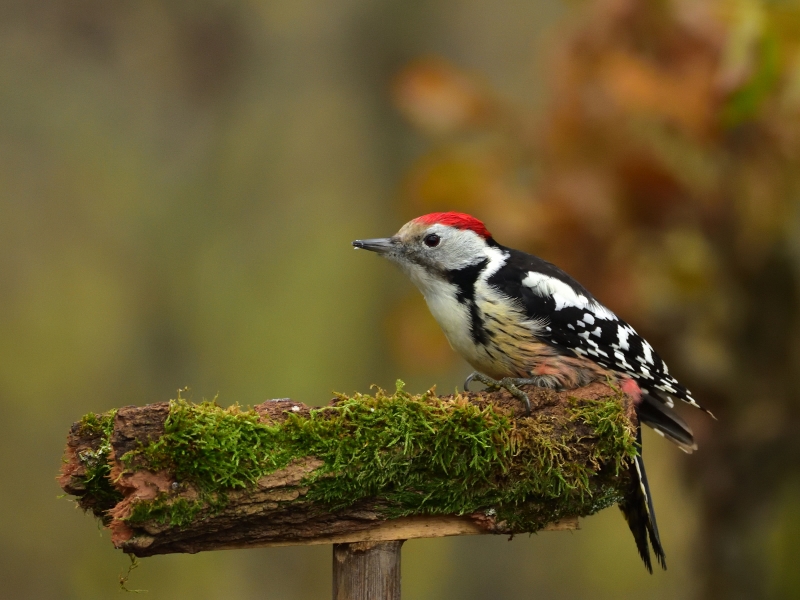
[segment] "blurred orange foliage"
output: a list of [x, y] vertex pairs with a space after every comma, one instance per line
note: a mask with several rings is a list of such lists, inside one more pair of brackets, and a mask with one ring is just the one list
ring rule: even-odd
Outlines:
[[[647, 2], [643, 0], [600, 0], [582, 6], [549, 48], [552, 101], [543, 115], [503, 102], [474, 75], [436, 58], [415, 62], [398, 76], [394, 100], [411, 122], [432, 139], [431, 147], [411, 168], [403, 189], [404, 210], [415, 214], [437, 210], [465, 210], [483, 218], [500, 243], [534, 252], [569, 271], [605, 303], [653, 339], [674, 370], [726, 424], [710, 433], [708, 423], [690, 415], [705, 453], [695, 469], [714, 483], [702, 489], [704, 525], [709, 546], [703, 549], [708, 597], [731, 597], [724, 590], [751, 590], [754, 598], [764, 595], [751, 571], [764, 561], [753, 551], [736, 560], [713, 548], [715, 536], [745, 535], [748, 509], [771, 500], [771, 489], [783, 480], [760, 481], [759, 460], [742, 459], [780, 448], [792, 457], [792, 437], [800, 419], [800, 397], [791, 374], [799, 372], [800, 313], [797, 295], [800, 254], [800, 5], [753, 0]], [[737, 504], [735, 486], [758, 479], [762, 488], [755, 497]], [[432, 343], [428, 333], [417, 338], [413, 326], [403, 338], [403, 352]]]
[[445, 134], [481, 124], [490, 114], [492, 104], [488, 96], [491, 91], [473, 78], [463, 74], [441, 59], [433, 57], [415, 61], [396, 76], [393, 87], [393, 96], [397, 107], [408, 120], [417, 126], [431, 133]]
[[[762, 78], [763, 63], [775, 60], [764, 41], [777, 35], [771, 19], [782, 20], [757, 3], [649, 3], [630, 0], [594, 2], [551, 50], [553, 102], [545, 115], [538, 117], [500, 101], [480, 78], [438, 58], [416, 60], [398, 75], [393, 89], [396, 106], [435, 144], [411, 168], [402, 191], [409, 216], [433, 210], [464, 210], [484, 218], [500, 242], [539, 253], [571, 272], [609, 305], [673, 346], [672, 352], [687, 359], [685, 368], [716, 381], [734, 367], [726, 349], [731, 334], [730, 319], [738, 293], [733, 271], [743, 264], [756, 268], [788, 233], [783, 225], [795, 205], [785, 186], [796, 164], [797, 114], [795, 55], [783, 57], [782, 78]], [[714, 368], [696, 369], [700, 347], [704, 362]], [[794, 50], [794, 37], [781, 41]], [[761, 26], [752, 28], [753, 10]]]

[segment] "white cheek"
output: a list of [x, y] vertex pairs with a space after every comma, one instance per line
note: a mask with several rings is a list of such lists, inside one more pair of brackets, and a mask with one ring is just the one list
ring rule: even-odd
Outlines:
[[460, 230], [439, 225], [435, 225], [427, 231], [431, 233], [436, 233], [442, 240], [439, 246], [426, 250], [431, 259], [445, 270], [449, 271], [462, 269], [486, 258], [485, 250], [487, 246], [484, 239], [471, 230]]

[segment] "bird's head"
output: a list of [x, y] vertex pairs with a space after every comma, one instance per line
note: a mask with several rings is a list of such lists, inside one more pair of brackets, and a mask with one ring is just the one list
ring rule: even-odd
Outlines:
[[423, 292], [438, 280], [448, 280], [453, 272], [485, 262], [488, 256], [487, 249], [496, 245], [489, 232], [481, 221], [470, 215], [453, 212], [426, 214], [406, 223], [394, 236], [387, 238], [357, 240], [352, 243], [355, 248], [373, 251], [396, 263]]

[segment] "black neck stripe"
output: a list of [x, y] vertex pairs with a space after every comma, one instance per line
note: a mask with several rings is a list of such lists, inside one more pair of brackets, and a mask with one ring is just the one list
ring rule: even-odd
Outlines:
[[480, 262], [460, 269], [447, 272], [447, 279], [457, 287], [457, 299], [459, 303], [467, 306], [470, 312], [470, 326], [471, 336], [474, 342], [485, 345], [488, 341], [486, 333], [480, 313], [475, 303], [475, 284], [480, 274], [489, 262], [488, 258]]

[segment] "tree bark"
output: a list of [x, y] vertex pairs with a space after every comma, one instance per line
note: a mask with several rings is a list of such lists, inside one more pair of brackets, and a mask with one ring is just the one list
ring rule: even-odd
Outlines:
[[404, 539], [383, 542], [363, 542], [335, 544], [333, 550], [333, 600], [401, 600], [401, 549]]

